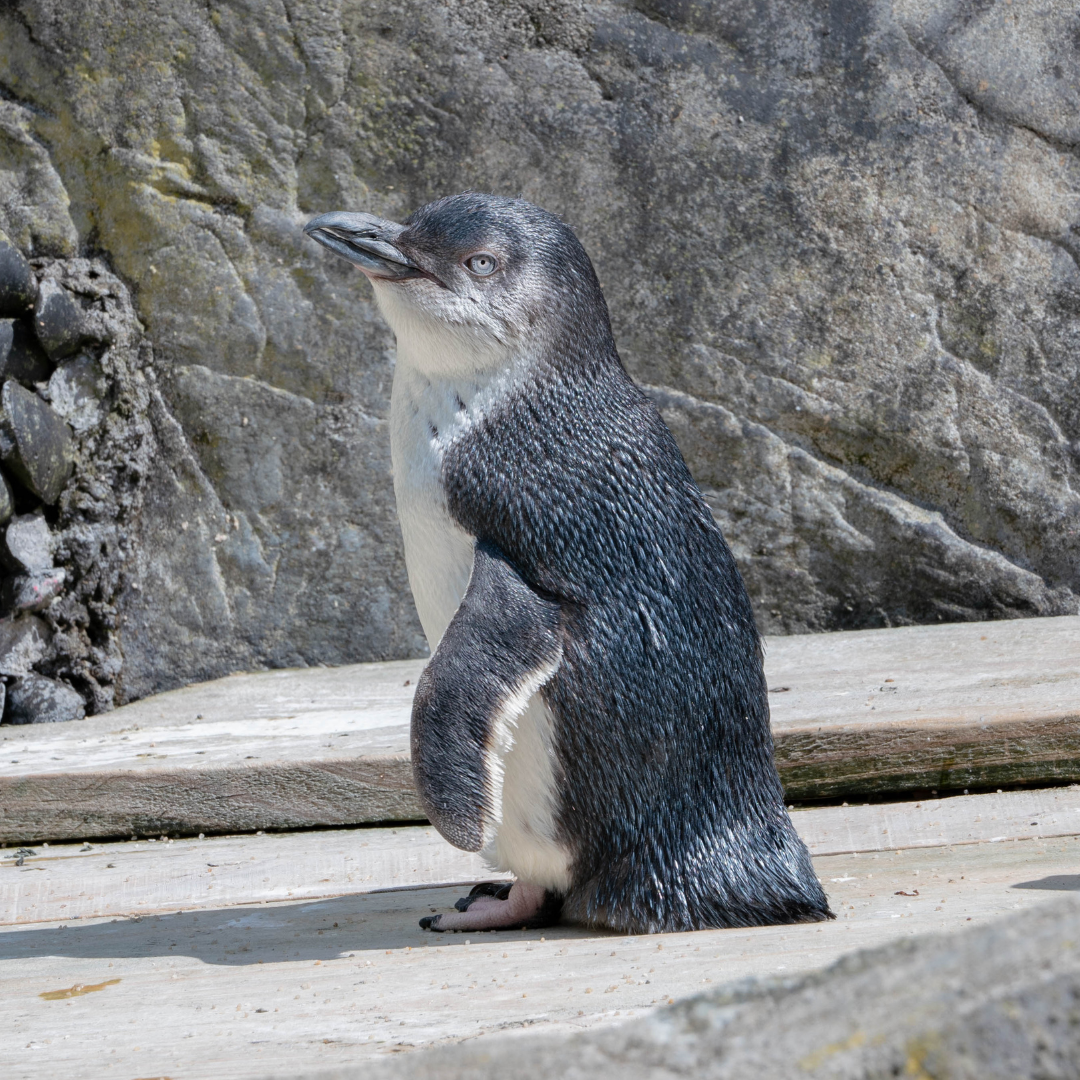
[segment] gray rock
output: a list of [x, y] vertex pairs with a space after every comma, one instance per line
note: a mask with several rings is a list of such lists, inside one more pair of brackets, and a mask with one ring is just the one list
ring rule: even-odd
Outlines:
[[49, 605], [63, 590], [65, 579], [65, 571], [61, 568], [11, 576], [5, 579], [0, 587], [0, 609], [13, 613], [39, 611]]
[[1075, 1076], [1080, 1056], [1080, 1029], [1076, 1011], [1080, 990], [1080, 900], [1069, 898], [1038, 907], [972, 931], [902, 940], [883, 948], [851, 954], [825, 970], [794, 978], [750, 980], [702, 994], [617, 1027], [586, 1033], [480, 1038], [459, 1045], [318, 1072], [318, 1080], [500, 1080], [512, 1072], [577, 1080], [747, 1080], [884, 1080], [895, 1076], [960, 1080], [1048, 1080]]
[[102, 398], [103, 388], [107, 381], [99, 362], [87, 355], [82, 355], [74, 359], [60, 364], [51, 376], [48, 386], [48, 397], [53, 409], [65, 420], [78, 436], [95, 429], [106, 415]]
[[70, 428], [45, 402], [10, 378], [0, 391], [0, 457], [16, 479], [47, 504], [55, 504], [71, 473], [75, 454]]
[[17, 678], [8, 686], [3, 717], [4, 724], [21, 725], [43, 723], [64, 722], [81, 719], [85, 716], [85, 704], [80, 694], [64, 683], [57, 680], [31, 673]]
[[0, 316], [19, 316], [28, 312], [33, 308], [37, 294], [37, 283], [31, 268], [21, 253], [4, 233], [0, 232]]
[[54, 362], [75, 353], [85, 345], [95, 341], [95, 336], [81, 308], [63, 286], [53, 279], [46, 279], [41, 282], [34, 317], [34, 322], [37, 338], [48, 357]]
[[37, 615], [28, 614], [13, 618], [0, 618], [0, 675], [13, 676], [25, 675], [44, 655], [52, 636], [49, 626]]
[[0, 472], [0, 526], [10, 519], [14, 512], [14, 498], [12, 490], [7, 478]]
[[[385, 427], [394, 348], [360, 275], [303, 239], [299, 227], [313, 212], [351, 206], [398, 218], [433, 197], [468, 187], [521, 194], [566, 216], [596, 259], [627, 368], [656, 395], [735, 550], [764, 630], [780, 632], [1076, 611], [1080, 587], [1080, 233], [1071, 8], [939, 1], [874, 3], [509, 0], [445, 6], [428, 0], [376, 0], [362, 7], [290, 0], [288, 20], [279, 5], [129, 2], [105, 20], [90, 0], [37, 0], [0, 9], [0, 82], [0, 223], [25, 252], [64, 259], [35, 269], [72, 291], [88, 318], [100, 309], [122, 337], [96, 357], [109, 380], [100, 426], [85, 429], [64, 513], [65, 567], [79, 570], [61, 601], [88, 685], [121, 655], [120, 698], [256, 665], [333, 663], [422, 653], [394, 513]], [[114, 624], [90, 644], [77, 628], [101, 581]], [[72, 259], [80, 231], [133, 290], [138, 312], [103, 264]]]
[[[69, 196], [45, 146], [41, 143], [34, 130], [35, 117], [32, 109], [7, 97], [0, 101], [0, 177], [0, 227], [9, 239], [24, 255], [45, 256], [72, 256], [78, 252], [79, 233], [71, 217]], [[25, 58], [30, 54], [4, 52], [4, 66], [7, 73], [7, 61], [19, 55]]]
[[42, 348], [34, 332], [32, 325], [26, 320], [17, 320], [12, 325], [12, 340], [6, 356], [0, 369], [0, 379], [15, 379], [28, 388], [49, 378], [53, 368], [52, 363]]
[[42, 513], [38, 512], [14, 517], [9, 523], [0, 542], [0, 562], [13, 572], [23, 574], [52, 569], [53, 565], [52, 555], [54, 539]]

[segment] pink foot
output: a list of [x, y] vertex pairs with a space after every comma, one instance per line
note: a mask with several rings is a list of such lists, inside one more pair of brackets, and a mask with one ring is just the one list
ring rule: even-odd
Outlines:
[[543, 887], [518, 881], [508, 890], [487, 884], [475, 888], [468, 898], [458, 901], [458, 911], [421, 918], [420, 927], [434, 931], [471, 931], [505, 929], [534, 929], [552, 925], [558, 921], [561, 905], [561, 898]]

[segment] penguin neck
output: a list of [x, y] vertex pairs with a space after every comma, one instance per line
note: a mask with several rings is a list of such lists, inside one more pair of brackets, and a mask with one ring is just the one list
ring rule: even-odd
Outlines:
[[452, 323], [432, 318], [421, 311], [396, 310], [387, 313], [396, 337], [395, 392], [403, 389], [414, 402], [422, 398], [430, 405], [440, 401], [453, 406], [453, 412], [463, 414], [457, 419], [475, 419], [523, 381], [536, 366], [536, 356], [517, 342], [501, 341], [485, 328], [465, 323]]
[[378, 283], [374, 290], [381, 312], [395, 334], [397, 345], [397, 365], [433, 382], [470, 380], [495, 374], [506, 367], [512, 350], [497, 331], [472, 318], [462, 303], [442, 302], [449, 318], [441, 318], [424, 309], [431, 300], [422, 294], [411, 296], [402, 294], [402, 285]]
[[473, 561], [473, 539], [449, 515], [441, 468], [447, 450], [485, 416], [495, 412], [530, 368], [527, 358], [467, 328], [421, 319], [389, 319], [398, 339], [391, 399], [390, 426], [394, 487], [410, 583], [421, 622], [433, 652], [460, 603], [469, 580]]

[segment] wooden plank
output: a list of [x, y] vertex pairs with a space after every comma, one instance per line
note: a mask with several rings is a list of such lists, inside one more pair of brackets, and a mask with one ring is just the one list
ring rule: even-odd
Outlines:
[[957, 789], [1080, 780], [1080, 617], [1068, 617], [906, 628], [769, 639], [766, 663], [778, 766], [790, 799], [805, 799], [924, 789]]
[[[473, 881], [503, 876], [489, 872], [478, 856], [453, 849], [430, 825], [185, 840], [38, 846], [18, 864], [17, 849], [0, 850], [0, 924], [82, 917], [114, 916], [352, 894], [381, 889]], [[1059, 789], [957, 797], [907, 803], [818, 808], [796, 812], [792, 818], [814, 857], [820, 856], [1080, 835], [1080, 786]]]
[[[0, 728], [0, 842], [168, 833], [226, 832], [421, 819], [422, 812], [412, 787], [408, 753], [408, 715], [421, 660], [238, 675], [150, 698], [102, 716], [63, 725]], [[1080, 616], [768, 639], [766, 658], [777, 760], [789, 799], [851, 798], [874, 793], [927, 789], [954, 789], [1080, 780]]]
[[479, 856], [454, 849], [431, 826], [403, 826], [399, 829], [381, 828], [323, 831], [312, 833], [278, 833], [170, 841], [150, 840], [85, 845], [61, 844], [34, 847], [34, 855], [15, 856], [16, 849], [0, 851], [0, 925], [80, 918], [135, 915], [304, 899], [504, 877], [486, 870]]
[[[81, 912], [69, 905], [61, 920], [0, 928], [0, 1076], [15, 1078], [90, 1076], [252, 1079], [269, 1075], [309, 1075], [346, 1064], [360, 1072], [383, 1055], [520, 1028], [564, 1032], [644, 1017], [657, 1004], [753, 976], [789, 977], [832, 963], [857, 948], [880, 945], [917, 933], [953, 932], [1060, 897], [1076, 883], [1079, 840], [1061, 839], [819, 857], [814, 861], [839, 918], [831, 923], [636, 937], [600, 934], [573, 927], [479, 935], [430, 935], [418, 929], [418, 917], [451, 904], [460, 889], [404, 889], [284, 903], [232, 905], [120, 919], [73, 918]], [[203, 841], [200, 852], [229, 852], [222, 862], [261, 862], [274, 846], [300, 837], [251, 837]], [[143, 845], [128, 858], [158, 860], [162, 888], [173, 876], [179, 843]], [[302, 838], [313, 851], [329, 841], [331, 864], [340, 843], [322, 832]]]
[[925, 848], [1080, 835], [1080, 785], [1061, 788], [951, 797], [908, 802], [822, 807], [794, 812], [791, 819], [813, 855], [870, 852], [914, 848]]
[[412, 696], [423, 661], [398, 662], [238, 675], [148, 698], [110, 713], [65, 725], [0, 727], [0, 842], [172, 833], [190, 834], [424, 819], [412, 782], [407, 725]]

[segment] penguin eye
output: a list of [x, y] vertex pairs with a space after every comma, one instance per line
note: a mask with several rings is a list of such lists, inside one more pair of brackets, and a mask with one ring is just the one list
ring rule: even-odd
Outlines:
[[464, 265], [470, 272], [477, 276], [488, 276], [494, 272], [499, 266], [495, 257], [489, 253], [481, 252], [471, 256], [465, 260]]

